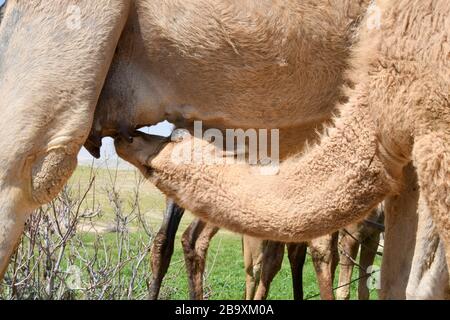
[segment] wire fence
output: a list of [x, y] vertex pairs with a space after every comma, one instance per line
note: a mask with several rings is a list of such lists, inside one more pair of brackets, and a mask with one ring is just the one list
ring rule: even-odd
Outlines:
[[[366, 273], [344, 284], [332, 287], [332, 291], [335, 292], [339, 289], [349, 286], [364, 279], [368, 279], [373, 276], [380, 272], [380, 270], [373, 270], [367, 273], [366, 267], [361, 265], [342, 247], [340, 242], [338, 242], [338, 246], [339, 254], [346, 256], [346, 258], [350, 260], [354, 267], [358, 267], [360, 271], [362, 270], [366, 270]], [[360, 247], [370, 251], [376, 255], [381, 256], [383, 255], [383, 253], [373, 249], [373, 248], [366, 245], [365, 241], [366, 239], [359, 239], [351, 233], [345, 228], [341, 229], [341, 231], [358, 243]], [[369, 225], [380, 231], [380, 233], [384, 231], [384, 225], [373, 221], [367, 220], [362, 223], [370, 222], [366, 224]], [[321, 296], [320, 292], [308, 296], [303, 300], [311, 300], [317, 298]], [[378, 247], [384, 247], [378, 240]]]

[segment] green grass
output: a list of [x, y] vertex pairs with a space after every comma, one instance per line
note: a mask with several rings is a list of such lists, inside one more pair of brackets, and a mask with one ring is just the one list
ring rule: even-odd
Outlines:
[[[244, 265], [242, 256], [241, 237], [226, 231], [220, 231], [211, 243], [207, 260], [205, 289], [210, 299], [242, 299], [244, 295], [245, 279]], [[85, 208], [100, 206], [102, 212], [95, 223], [111, 223], [114, 216], [106, 190], [113, 185], [120, 194], [125, 212], [131, 208], [136, 190], [136, 186], [140, 180], [139, 174], [134, 171], [118, 171], [114, 173], [104, 169], [96, 169], [96, 177], [92, 192], [87, 194]], [[188, 299], [188, 294], [187, 276], [185, 271], [180, 239], [181, 234], [192, 220], [192, 216], [187, 214], [183, 219], [178, 232], [172, 261], [161, 291], [161, 298], [168, 299]], [[141, 210], [152, 229], [156, 231], [161, 223], [165, 202], [164, 196], [157, 189], [147, 182], [143, 182], [139, 189]], [[273, 281], [268, 299], [292, 299], [293, 295], [289, 263], [285, 254], [282, 268]], [[319, 292], [314, 269], [309, 255], [304, 268], [304, 298], [315, 296]], [[70, 184], [73, 191], [82, 195], [90, 181], [91, 169], [86, 167], [79, 167], [71, 179]], [[116, 235], [112, 233], [106, 233], [101, 236], [114, 255], [116, 243]], [[88, 250], [93, 247], [96, 235], [91, 233], [83, 233], [79, 235]], [[133, 247], [133, 241], [139, 241], [142, 235], [137, 231], [131, 235], [130, 242]], [[351, 285], [352, 300], [356, 298], [357, 281]], [[131, 277], [131, 269], [128, 265], [123, 271], [123, 277]], [[359, 276], [356, 267], [353, 276], [354, 280]], [[371, 294], [371, 299], [376, 299], [377, 295], [374, 290]], [[143, 286], [138, 291], [144, 291], [147, 289]], [[380, 265], [379, 258], [375, 264]], [[149, 269], [148, 262], [144, 266]], [[337, 286], [337, 278], [334, 285]]]
[[[205, 286], [205, 290], [210, 299], [242, 299], [244, 295], [245, 281], [244, 265], [241, 253], [241, 240], [239, 236], [221, 232], [212, 241], [207, 260], [207, 265]], [[188, 290], [187, 277], [184, 265], [183, 255], [180, 243], [180, 236], [178, 235], [175, 246], [175, 250], [169, 270], [162, 287], [161, 294], [161, 299], [189, 299]], [[293, 299], [293, 294], [289, 262], [285, 254], [282, 268], [275, 278], [271, 286], [269, 295], [269, 299]], [[310, 255], [305, 264], [303, 276], [304, 278], [304, 294], [305, 298], [312, 297], [319, 293], [316, 277], [311, 261]], [[113, 249], [116, 245], [116, 239], [115, 234], [110, 233], [103, 236], [108, 246]], [[85, 233], [81, 236], [87, 247], [93, 246], [95, 236], [93, 234]], [[356, 299], [357, 281], [351, 285], [352, 299]], [[131, 269], [128, 265], [122, 272], [122, 276], [127, 277], [131, 277]], [[374, 290], [371, 295], [371, 299], [376, 299], [377, 295]], [[353, 279], [358, 278], [358, 272], [355, 268]], [[147, 289], [143, 287], [137, 291], [142, 292]], [[139, 235], [136, 233], [132, 238], [136, 239]], [[337, 286], [337, 278], [334, 285]], [[317, 296], [312, 299], [319, 299]], [[381, 261], [377, 261], [378, 266]]]

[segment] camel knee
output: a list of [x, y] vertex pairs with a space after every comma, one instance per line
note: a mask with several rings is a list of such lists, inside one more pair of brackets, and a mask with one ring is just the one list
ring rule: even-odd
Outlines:
[[191, 275], [191, 277], [198, 277], [199, 273], [203, 273], [204, 264], [204, 260], [202, 263], [202, 258], [199, 254], [196, 249], [196, 240], [193, 235], [191, 230], [191, 226], [183, 233], [181, 241], [184, 255], [186, 267]]
[[167, 237], [165, 233], [161, 231], [159, 231], [153, 240], [153, 245], [152, 254], [154, 255], [158, 255], [162, 254], [163, 251], [167, 244]]
[[31, 169], [31, 185], [32, 187], [31, 194], [33, 201], [40, 205], [50, 202], [54, 198], [56, 197], [75, 169], [77, 165], [77, 157], [76, 153], [70, 153], [64, 148], [57, 148], [50, 151], [33, 163]]
[[166, 235], [162, 232], [158, 232], [153, 241], [152, 248], [151, 265], [153, 273], [153, 276], [159, 276], [163, 273], [162, 270], [165, 264], [168, 266], [169, 261], [170, 263], [171, 252], [167, 252], [167, 239]]
[[5, 271], [7, 263], [17, 244], [23, 231], [26, 222], [32, 211], [41, 205], [49, 202], [55, 198], [75, 169], [77, 163], [76, 152], [70, 152], [64, 148], [56, 148], [49, 151], [44, 155], [39, 157], [31, 156], [27, 158], [23, 157], [16, 157], [16, 168], [8, 163], [4, 164], [7, 174], [0, 177], [0, 219], [1, 223], [0, 234], [0, 280]]
[[207, 257], [207, 255], [211, 241], [212, 237], [216, 234], [218, 229], [207, 225], [200, 236], [197, 240], [195, 246], [195, 253], [203, 264], [204, 264]]

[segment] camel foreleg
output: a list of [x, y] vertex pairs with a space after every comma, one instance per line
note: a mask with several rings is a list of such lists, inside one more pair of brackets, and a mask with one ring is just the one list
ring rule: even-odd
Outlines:
[[[0, 127], [4, 133], [0, 138], [0, 278], [4, 275], [10, 258], [20, 238], [25, 222], [33, 210], [55, 198], [76, 167], [78, 152], [89, 134], [97, 101], [130, 7], [129, 1], [122, 0], [118, 1], [101, 0], [97, 1], [82, 0], [61, 2], [57, 5], [49, 5], [49, 1], [37, 1], [32, 4], [13, 1], [6, 4], [0, 35], [0, 66], [1, 71], [0, 92]], [[79, 7], [78, 27], [70, 27], [68, 11], [73, 4]], [[38, 36], [32, 36], [30, 30], [36, 30]]]
[[369, 267], [373, 264], [376, 257], [380, 239], [380, 232], [374, 229], [374, 233], [366, 239], [363, 240], [361, 245], [359, 265], [359, 277], [360, 277], [358, 285], [358, 300], [369, 300], [370, 296], [370, 293], [368, 285], [368, 279], [370, 275], [367, 272]]
[[152, 278], [149, 287], [149, 299], [154, 300], [158, 299], [162, 282], [168, 270], [174, 249], [174, 242], [180, 221], [184, 213], [184, 209], [178, 206], [173, 200], [168, 198], [166, 202], [166, 210], [161, 227], [153, 241], [152, 256]]
[[[417, 139], [415, 144], [413, 153], [414, 157], [414, 163], [417, 169], [418, 178], [421, 194], [426, 205], [429, 210], [437, 231], [442, 242], [446, 254], [447, 268], [450, 264], [450, 173], [450, 135], [443, 132], [433, 132]], [[448, 278], [446, 283], [450, 286]]]

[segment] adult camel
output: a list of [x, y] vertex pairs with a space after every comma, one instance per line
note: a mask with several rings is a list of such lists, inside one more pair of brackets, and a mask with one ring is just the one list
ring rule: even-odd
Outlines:
[[[111, 113], [113, 125], [100, 133], [115, 135], [119, 132], [125, 136], [133, 126], [148, 125], [166, 119], [185, 124], [193, 119], [203, 120], [208, 126], [270, 128], [281, 128], [281, 150], [300, 149], [317, 124], [327, 120], [339, 95], [353, 34], [348, 28], [368, 4], [357, 1], [259, 1], [228, 1], [201, 3], [193, 1], [103, 0], [94, 2], [86, 0], [26, 1], [8, 0], [0, 32], [0, 108], [2, 112], [1, 127], [9, 131], [0, 141], [0, 222], [0, 278], [4, 274], [10, 257], [22, 233], [24, 224], [33, 210], [55, 197], [76, 167], [76, 156], [91, 130], [95, 108], [116, 48], [118, 48], [117, 62], [108, 79], [123, 89], [135, 88], [131, 100], [124, 101], [105, 90], [101, 101], [115, 101], [117, 107], [130, 103], [130, 108], [118, 109], [125, 112]], [[89, 144], [91, 151], [96, 150], [98, 140], [94, 134]], [[93, 133], [98, 132], [99, 123], [95, 123]], [[400, 261], [398, 256], [387, 260]], [[122, 118], [125, 122], [113, 120]], [[121, 35], [121, 45], [117, 47]], [[408, 255], [402, 259], [409, 261]]]
[[[290, 1], [287, 7], [272, 3], [257, 5], [246, 3], [243, 7], [250, 17], [241, 17], [241, 13], [236, 15], [248, 29], [241, 35], [235, 24], [227, 23], [217, 25], [217, 15], [226, 22], [224, 15], [242, 12], [242, 5], [219, 4], [214, 7], [200, 8], [198, 3], [185, 14], [175, 13], [179, 10], [185, 13], [187, 5], [176, 5], [167, 2], [162, 6], [164, 15], [179, 19], [180, 26], [186, 18], [210, 16], [206, 21], [196, 18], [191, 21], [207, 26], [212, 23], [213, 28], [194, 30], [189, 25], [177, 35], [176, 26], [168, 26], [165, 21], [151, 14], [141, 20], [151, 32], [145, 42], [152, 42], [152, 49], [145, 58], [141, 53], [149, 49], [137, 42], [142, 26], [132, 22], [138, 19], [131, 19], [116, 53], [115, 60], [96, 112], [97, 117], [87, 148], [97, 155], [101, 136], [114, 135], [117, 131], [126, 136], [137, 127], [145, 123], [154, 123], [166, 118], [177, 125], [187, 126], [193, 120], [202, 118], [204, 126], [221, 128], [232, 127], [252, 127], [267, 128], [268, 122], [278, 116], [280, 111], [274, 110], [273, 102], [280, 101], [288, 107], [282, 111], [286, 118], [291, 111], [302, 107], [296, 102], [300, 99], [312, 102], [323, 114], [315, 114], [312, 119], [304, 119], [293, 125], [290, 118], [281, 126], [282, 134], [280, 148], [282, 158], [302, 147], [307, 138], [312, 138], [317, 125], [330, 117], [332, 109], [328, 108], [329, 100], [339, 100], [340, 93], [336, 85], [342, 85], [343, 75], [334, 74], [345, 70], [345, 61], [335, 55], [345, 54], [352, 41], [351, 25], [366, 6], [360, 1], [341, 2], [323, 3], [316, 8], [312, 1], [300, 5]], [[312, 56], [307, 69], [293, 71], [307, 56], [298, 58], [292, 48], [293, 44], [303, 45], [293, 28], [299, 27], [299, 20], [290, 22], [294, 17], [287, 13], [286, 8], [317, 11], [317, 19], [325, 17], [339, 35], [342, 47], [336, 47], [330, 52], [330, 57], [318, 59]], [[310, 88], [294, 94], [286, 92], [295, 88], [309, 72], [334, 97], [315, 96], [311, 101]], [[251, 25], [260, 20], [270, 30], [281, 35], [285, 42], [278, 52], [273, 52], [274, 35], [262, 34], [258, 26]], [[167, 264], [163, 263], [161, 268], [156, 267], [150, 291], [151, 298], [156, 297]], [[262, 115], [257, 124], [237, 109], [242, 105]], [[186, 247], [193, 258], [187, 260], [189, 269], [203, 269], [192, 262], [197, 255], [192, 248], [195, 242], [190, 239]], [[217, 117], [207, 105], [213, 104], [226, 115]], [[260, 14], [260, 10], [270, 10], [274, 8], [275, 15], [270, 19]], [[117, 90], [117, 86], [133, 87], [130, 96]], [[273, 87], [274, 81], [278, 82], [278, 94], [269, 93], [264, 87]], [[167, 54], [168, 45], [175, 43], [177, 47], [173, 56]], [[337, 68], [320, 65], [329, 59], [335, 60]], [[252, 41], [261, 43], [248, 51], [250, 37], [255, 37]], [[189, 89], [186, 83], [187, 76], [197, 79]], [[202, 51], [199, 41], [203, 44], [208, 37], [211, 44]], [[160, 14], [161, 2], [155, 2], [154, 12]], [[123, 112], [118, 110], [126, 104], [131, 110]], [[195, 277], [189, 277], [197, 284], [200, 278], [197, 272]], [[329, 83], [330, 78], [340, 78], [339, 83]], [[206, 77], [208, 72], [216, 72], [215, 78]], [[336, 35], [323, 35], [331, 42]], [[193, 56], [183, 50], [194, 50], [197, 56]], [[158, 240], [156, 245], [170, 250], [171, 246], [162, 246]], [[281, 19], [288, 19], [289, 25], [281, 24]], [[176, 38], [186, 35], [178, 45]], [[241, 87], [233, 78], [239, 76]], [[317, 43], [316, 51], [325, 45]], [[307, 39], [314, 47], [316, 40]], [[130, 65], [129, 60], [135, 66], [127, 71]], [[240, 117], [242, 123], [233, 123]], [[163, 226], [173, 226], [171, 221]], [[200, 241], [202, 249], [205, 241]], [[146, 74], [150, 67], [152, 73]], [[204, 64], [209, 60], [214, 63]], [[221, 83], [214, 84], [215, 79]], [[303, 25], [307, 31], [309, 26]], [[133, 51], [130, 57], [130, 47]]]
[[[191, 30], [182, 22], [194, 15], [204, 17], [204, 14], [193, 14], [193, 9], [181, 17], [182, 29], [171, 29], [167, 24], [167, 19], [158, 19], [151, 16], [142, 18], [142, 24], [129, 25], [122, 39], [96, 114], [96, 119], [87, 148], [97, 154], [101, 136], [120, 134], [128, 139], [132, 139], [130, 131], [144, 123], [154, 123], [166, 117], [179, 126], [189, 127], [194, 119], [202, 119], [206, 127], [248, 127], [250, 123], [257, 128], [266, 128], [270, 126], [281, 128], [281, 153], [288, 154], [297, 148], [302, 149], [306, 132], [312, 133], [312, 129], [306, 129], [300, 106], [310, 99], [304, 97], [313, 93], [305, 87], [295, 93], [301, 94], [303, 101], [293, 109], [283, 107], [282, 114], [274, 112], [267, 103], [277, 101], [291, 101], [292, 89], [284, 85], [296, 77], [288, 77], [288, 81], [282, 76], [296, 73], [283, 69], [296, 65], [289, 63], [276, 64], [277, 56], [267, 56], [268, 49], [264, 46], [247, 51], [250, 42], [261, 37], [259, 30], [249, 39], [242, 39], [242, 24], [216, 25], [216, 18], [212, 23], [216, 28], [212, 30]], [[415, 232], [418, 193], [415, 187], [415, 171], [409, 167], [404, 173], [409, 182], [398, 195], [388, 197], [385, 209], [391, 213], [387, 216], [386, 242], [382, 272], [382, 298], [404, 298], [414, 252]], [[326, 3], [327, 8], [335, 6], [336, 22], [342, 21], [336, 14], [343, 10], [348, 13], [349, 2], [341, 3]], [[257, 110], [256, 117], [251, 113], [250, 118], [236, 109], [243, 104]], [[150, 46], [135, 40], [136, 34], [140, 37], [142, 29], [157, 30], [143, 38]], [[169, 5], [164, 7], [164, 16], [175, 17], [179, 12]], [[336, 28], [342, 41], [342, 32], [348, 32], [348, 24]], [[279, 56], [289, 56], [289, 47], [281, 46]], [[317, 62], [316, 56], [308, 66], [300, 67], [302, 71], [308, 70]], [[327, 66], [325, 78], [335, 75], [332, 67]], [[217, 83], [206, 76], [215, 71]], [[323, 18], [324, 11], [318, 7], [313, 10]], [[264, 38], [259, 44], [269, 44], [274, 39]], [[225, 7], [232, 12], [234, 8], [220, 3], [217, 8]], [[315, 41], [308, 41], [309, 49], [315, 48]], [[231, 39], [243, 46], [242, 53]], [[280, 76], [276, 87], [271, 80]], [[205, 43], [220, 49], [204, 48]], [[318, 102], [311, 101], [308, 107], [315, 106]], [[221, 110], [213, 113], [211, 105]], [[312, 71], [317, 80], [323, 77]], [[207, 19], [198, 23], [210, 25]], [[254, 60], [259, 59], [257, 65], [248, 62]], [[324, 92], [328, 92], [333, 85], [328, 85]], [[299, 29], [307, 32], [306, 24]], [[355, 33], [351, 32], [347, 37], [348, 41]], [[214, 66], [204, 62], [214, 60]], [[276, 92], [284, 92], [283, 96], [276, 96]], [[327, 41], [329, 37], [323, 36], [321, 41]], [[375, 17], [378, 10], [371, 10]], [[296, 61], [296, 55], [288, 60]], [[129, 68], [130, 64], [140, 69]], [[144, 58], [142, 52], [149, 52]], [[324, 52], [316, 52], [321, 57]], [[270, 90], [270, 95], [262, 99]], [[248, 6], [242, 12], [248, 12]], [[301, 76], [309, 75], [307, 71]]]
[[[210, 3], [166, 1], [99, 1], [94, 4], [88, 1], [22, 1], [9, 0], [1, 27], [0, 66], [3, 126], [19, 137], [15, 143], [2, 138], [2, 163], [0, 191], [2, 198], [0, 268], [2, 274], [23, 228], [23, 224], [32, 210], [55, 196], [75, 168], [77, 154], [91, 127], [94, 110], [115, 49], [117, 61], [112, 68], [109, 79], [117, 77], [116, 72], [126, 65], [128, 70], [116, 85], [130, 79], [129, 84], [143, 83], [149, 90], [139, 90], [127, 103], [134, 111], [145, 100], [151, 107], [142, 119], [124, 118], [131, 129], [134, 119], [149, 125], [165, 118], [178, 123], [200, 116], [210, 126], [221, 125], [265, 128], [271, 122], [271, 126], [282, 127], [282, 154], [301, 147], [303, 142], [298, 140], [299, 134], [305, 141], [317, 125], [330, 117], [333, 103], [338, 100], [351, 41], [351, 25], [366, 6], [355, 1], [290, 2], [214, 1]], [[282, 103], [286, 112], [303, 115], [299, 121], [276, 121], [279, 112], [272, 106]], [[122, 101], [105, 88], [101, 99], [122, 106]], [[113, 127], [103, 122], [102, 134], [115, 132], [123, 127], [112, 119]], [[193, 88], [186, 88], [187, 73], [197, 79]], [[281, 86], [278, 95], [269, 94], [265, 87]], [[117, 44], [128, 17], [128, 22], [119, 47]], [[164, 76], [174, 77], [171, 84]], [[245, 108], [252, 110], [252, 115], [246, 114]], [[288, 131], [295, 131], [298, 135], [290, 135]], [[273, 50], [274, 43], [282, 46]], [[154, 49], [147, 52], [148, 44]], [[92, 131], [97, 132], [97, 122]], [[324, 26], [318, 29], [316, 22]], [[210, 88], [209, 96], [204, 88]], [[304, 64], [302, 71], [296, 71]], [[138, 65], [144, 69], [135, 70]], [[306, 14], [309, 18], [301, 21]]]
[[[360, 43], [354, 50], [353, 64], [355, 69], [352, 75], [356, 87], [349, 92], [350, 100], [339, 107], [340, 115], [324, 135], [320, 144], [312, 148], [304, 155], [283, 163], [277, 176], [257, 176], [246, 163], [211, 165], [203, 163], [176, 163], [171, 157], [172, 152], [181, 145], [192, 149], [191, 143], [197, 139], [185, 133], [180, 139], [181, 143], [171, 143], [161, 146], [161, 140], [142, 135], [129, 144], [119, 137], [116, 142], [119, 153], [142, 170], [160, 189], [203, 218], [223, 227], [255, 236], [284, 241], [299, 241], [316, 237], [336, 230], [362, 218], [368, 211], [387, 196], [398, 193], [404, 180], [403, 174], [410, 161], [417, 171], [418, 183], [424, 205], [429, 211], [443, 245], [448, 266], [450, 261], [450, 217], [448, 213], [449, 174], [450, 82], [449, 47], [446, 42], [450, 35], [450, 2], [443, 0], [422, 0], [402, 1], [381, 0], [376, 2], [383, 21], [375, 28], [363, 24]], [[211, 152], [211, 145], [200, 139], [195, 146], [203, 145], [205, 154]]]

